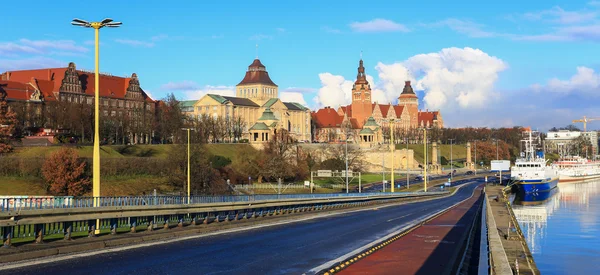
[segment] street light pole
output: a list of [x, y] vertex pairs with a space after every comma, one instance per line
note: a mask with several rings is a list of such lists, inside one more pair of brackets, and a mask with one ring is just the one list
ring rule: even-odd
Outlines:
[[453, 178], [453, 170], [454, 172], [453, 165], [453, 141], [456, 139], [447, 139], [450, 141], [451, 149], [451, 153], [450, 158], [451, 156], [450, 167], [450, 179], [452, 182]]
[[191, 179], [191, 174], [190, 155], [190, 128], [187, 128], [187, 136], [188, 140], [187, 149], [187, 200], [188, 204], [190, 203], [190, 199], [191, 187], [190, 189], [191, 183], [190, 185]]
[[348, 139], [348, 135], [346, 135], [345, 150], [346, 169], [346, 193], [349, 193], [349, 188], [348, 171]]
[[[99, 22], [90, 22], [75, 18], [70, 24], [87, 28], [93, 28], [95, 31], [95, 69], [94, 76], [95, 74], [94, 85], [94, 113], [95, 117], [93, 153], [93, 167], [92, 172], [93, 188], [94, 206], [99, 207], [99, 198], [101, 194], [100, 190], [100, 157], [99, 134], [99, 89], [99, 29], [103, 27], [118, 27], [123, 23], [119, 22], [113, 22], [113, 19], [107, 18]], [[99, 234], [100, 232], [99, 228], [100, 224], [100, 220], [97, 218], [95, 227], [94, 234]]]
[[406, 158], [406, 170], [407, 176], [406, 174], [407, 186], [407, 190], [410, 186], [409, 185], [409, 173], [408, 156], [408, 138], [406, 138], [406, 156], [405, 154]]
[[475, 154], [474, 158], [475, 160], [475, 170], [474, 174], [477, 175], [477, 140], [474, 141], [475, 150]]
[[423, 128], [424, 132], [424, 171], [424, 192], [427, 192], [427, 137], [426, 133], [427, 129], [425, 128]]
[[394, 161], [395, 157], [394, 150], [395, 152], [394, 133], [394, 123], [393, 125], [394, 119], [390, 119], [390, 131], [391, 157], [391, 183], [390, 181], [391, 186], [390, 190], [392, 193], [395, 192], [395, 183], [394, 176], [395, 178], [394, 171]]

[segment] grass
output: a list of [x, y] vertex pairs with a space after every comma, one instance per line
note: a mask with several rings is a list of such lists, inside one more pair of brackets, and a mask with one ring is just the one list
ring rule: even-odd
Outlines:
[[[455, 167], [458, 167], [458, 161], [463, 162], [466, 157], [466, 149], [465, 145], [461, 144], [454, 144], [451, 149], [451, 145], [438, 145], [439, 151], [439, 156], [443, 156], [450, 162], [450, 153], [452, 150], [452, 158], [455, 163]], [[424, 159], [424, 148], [422, 144], [409, 144], [408, 149], [414, 151], [414, 156], [416, 160], [420, 163], [422, 163]], [[398, 144], [396, 147], [397, 150], [401, 150], [406, 148], [406, 144]], [[430, 158], [432, 148], [430, 143], [428, 147], [428, 158]]]
[[255, 152], [256, 150], [251, 145], [247, 144], [205, 144], [206, 148], [211, 154], [226, 157], [232, 160], [234, 159], [236, 155], [245, 150], [248, 151]]
[[136, 176], [119, 176], [105, 177], [101, 178], [102, 189], [101, 192], [102, 196], [132, 196], [146, 194], [152, 194], [154, 189], [159, 193], [171, 192], [175, 190], [168, 182], [166, 177], [147, 176], [141, 175]]
[[[40, 146], [38, 147], [18, 147], [12, 155], [14, 156], [26, 158], [39, 157], [44, 157], [49, 155], [52, 153], [64, 147], [62, 146]], [[110, 146], [102, 146], [100, 149], [100, 156], [110, 158], [120, 158], [124, 156]], [[63, 146], [68, 147], [75, 149], [78, 153], [80, 157], [93, 157], [93, 146]]]
[[41, 179], [34, 177], [26, 177], [0, 176], [0, 195], [46, 195], [46, 192], [43, 187], [43, 182]]

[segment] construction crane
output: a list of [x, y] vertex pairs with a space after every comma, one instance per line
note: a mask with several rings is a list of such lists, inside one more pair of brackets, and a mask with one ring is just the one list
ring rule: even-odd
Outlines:
[[585, 116], [584, 115], [582, 119], [573, 120], [572, 122], [575, 123], [582, 122], [583, 124], [583, 131], [586, 132], [587, 132], [587, 123], [593, 121], [600, 120], [600, 118], [588, 118]]

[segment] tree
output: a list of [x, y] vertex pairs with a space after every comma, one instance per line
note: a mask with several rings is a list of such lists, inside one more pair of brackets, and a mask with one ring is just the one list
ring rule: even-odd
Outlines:
[[[221, 177], [219, 171], [211, 167], [210, 158], [212, 157], [201, 144], [193, 144], [190, 148], [190, 167], [192, 167], [190, 174], [190, 180], [191, 190], [193, 194], [221, 194], [227, 190], [225, 182]], [[176, 188], [187, 191], [187, 167], [188, 163], [187, 154], [187, 145], [179, 145], [174, 146], [167, 157], [171, 172], [169, 181]]]
[[66, 196], [79, 196], [83, 195], [91, 189], [91, 183], [85, 172], [86, 164], [84, 161], [80, 160], [77, 153], [74, 149], [66, 148], [62, 148], [47, 157], [42, 167], [42, 174], [46, 182], [48, 191], [53, 195]]
[[171, 92], [161, 103], [157, 113], [156, 134], [161, 143], [179, 143], [185, 140], [183, 137], [183, 131], [180, 130], [184, 125], [185, 115], [181, 113], [181, 108], [179, 102]]
[[289, 178], [294, 176], [294, 166], [292, 162], [292, 152], [291, 148], [294, 141], [287, 131], [283, 129], [279, 129], [273, 136], [265, 146], [264, 151], [264, 158], [262, 162], [262, 175], [268, 179], [273, 180]]
[[0, 85], [0, 154], [8, 153], [12, 151], [12, 147], [10, 144], [11, 139], [15, 132], [15, 126], [17, 123], [16, 115], [13, 111], [8, 108], [8, 104], [6, 100], [7, 92]]

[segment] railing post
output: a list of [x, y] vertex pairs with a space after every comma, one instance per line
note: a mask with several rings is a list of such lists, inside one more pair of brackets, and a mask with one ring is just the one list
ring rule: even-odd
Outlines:
[[73, 223], [71, 222], [64, 222], [63, 225], [65, 234], [64, 236], [64, 240], [70, 240], [73, 238], [71, 238], [73, 227]]
[[153, 231], [154, 227], [154, 216], [150, 216], [149, 218], [148, 216], [148, 226], [147, 230], [149, 231]]
[[38, 224], [34, 225], [35, 243], [43, 243], [44, 229], [44, 224]]

